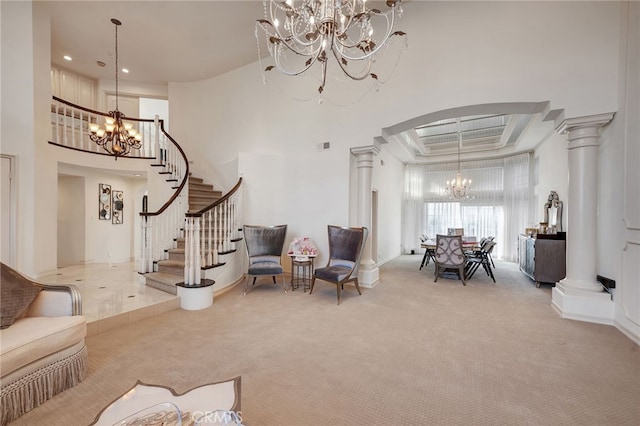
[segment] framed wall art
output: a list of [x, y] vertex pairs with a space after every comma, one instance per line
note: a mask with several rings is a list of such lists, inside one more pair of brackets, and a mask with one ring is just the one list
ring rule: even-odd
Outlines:
[[112, 224], [123, 224], [123, 191], [118, 191], [114, 190], [112, 193]]
[[99, 184], [99, 220], [110, 220], [112, 215], [111, 214], [111, 186], [106, 184]]

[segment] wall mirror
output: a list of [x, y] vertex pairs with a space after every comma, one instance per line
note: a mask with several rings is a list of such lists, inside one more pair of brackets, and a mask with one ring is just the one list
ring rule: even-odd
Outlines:
[[563, 203], [559, 199], [559, 197], [556, 191], [551, 191], [548, 197], [547, 201], [544, 206], [544, 220], [548, 225], [549, 230], [552, 232], [562, 232], [562, 217]]

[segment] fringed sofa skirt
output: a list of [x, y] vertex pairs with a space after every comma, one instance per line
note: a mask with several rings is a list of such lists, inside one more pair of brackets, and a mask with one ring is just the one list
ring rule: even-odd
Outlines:
[[15, 371], [2, 378], [0, 395], [1, 417], [1, 424], [6, 425], [59, 393], [76, 385], [84, 379], [88, 372], [88, 353], [84, 340], [62, 351], [52, 354]]

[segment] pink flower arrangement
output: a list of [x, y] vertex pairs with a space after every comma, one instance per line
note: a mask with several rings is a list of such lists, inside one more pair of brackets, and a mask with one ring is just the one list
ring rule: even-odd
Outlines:
[[288, 252], [289, 255], [309, 255], [314, 256], [318, 254], [318, 249], [308, 237], [301, 238], [295, 238], [290, 244]]

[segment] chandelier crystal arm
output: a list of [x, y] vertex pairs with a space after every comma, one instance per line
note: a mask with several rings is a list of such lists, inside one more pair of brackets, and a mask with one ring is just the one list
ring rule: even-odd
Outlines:
[[361, 60], [366, 59], [376, 54], [384, 46], [386, 41], [393, 35], [405, 35], [401, 32], [393, 33], [396, 14], [395, 5], [390, 13], [384, 14], [376, 10], [372, 11], [372, 14], [384, 17], [386, 21], [386, 30], [384, 36], [380, 39], [384, 41], [376, 45], [373, 41], [368, 39], [365, 27], [362, 28], [360, 36], [358, 40], [352, 41], [349, 45], [342, 40], [349, 40], [346, 33], [339, 34], [334, 39], [337, 46], [341, 46], [347, 49], [359, 48], [365, 55], [355, 56], [350, 56], [346, 51], [340, 54], [345, 58], [351, 60]]
[[[329, 50], [338, 62], [339, 69], [352, 80], [362, 80], [368, 77], [377, 78], [371, 71], [373, 61], [372, 57], [382, 49], [393, 36], [405, 36], [403, 31], [394, 31], [397, 18], [401, 13], [401, 0], [387, 0], [388, 11], [382, 12], [377, 9], [368, 7], [366, 0], [263, 0], [265, 17], [256, 21], [256, 36], [258, 40], [258, 51], [260, 51], [260, 42], [258, 36], [258, 27], [264, 32], [267, 48], [276, 65], [265, 67], [265, 72], [276, 68], [285, 75], [294, 76], [306, 73], [315, 63], [320, 63], [322, 85], [318, 88], [321, 94], [326, 83], [328, 55]], [[351, 62], [367, 62], [360, 66], [349, 66]], [[300, 55], [301, 60], [294, 59]]]
[[370, 76], [372, 76], [377, 79], [377, 75], [376, 77], [375, 74], [371, 74], [370, 72], [372, 64], [372, 61], [367, 61], [365, 69], [360, 74], [356, 75], [347, 71], [345, 61], [340, 56], [340, 55], [332, 45], [332, 51], [336, 59], [338, 64], [344, 73], [348, 77], [354, 80], [358, 81], [363, 80]]
[[[294, 76], [302, 74], [308, 70], [318, 59], [322, 52], [322, 44], [318, 42], [318, 46], [314, 50], [309, 49], [309, 52], [302, 52], [280, 35], [271, 22], [264, 20], [258, 20], [256, 23], [256, 28], [261, 28], [265, 33], [267, 45], [277, 67], [282, 73], [290, 76]], [[309, 57], [303, 68], [296, 70], [290, 70], [288, 66], [281, 61], [284, 56], [281, 51], [284, 47], [293, 53], [300, 56]], [[266, 28], [267, 25], [275, 31], [269, 32]], [[310, 48], [314, 43], [305, 44]], [[272, 67], [268, 67], [266, 71], [270, 71]]]

